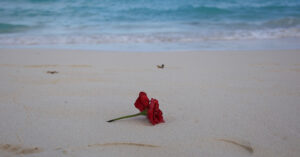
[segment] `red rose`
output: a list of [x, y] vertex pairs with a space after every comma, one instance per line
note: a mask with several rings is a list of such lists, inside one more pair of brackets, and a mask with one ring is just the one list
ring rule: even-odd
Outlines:
[[139, 96], [136, 101], [134, 105], [135, 105], [135, 107], [139, 109], [141, 112], [148, 108], [149, 106], [149, 100], [145, 92], [141, 92], [140, 91]]
[[163, 123], [164, 122], [163, 115], [162, 111], [159, 109], [159, 105], [158, 100], [151, 98], [150, 104], [149, 105], [149, 100], [146, 93], [145, 92], [141, 92], [140, 91], [139, 96], [134, 104], [136, 108], [140, 109], [140, 113], [129, 115], [124, 116], [117, 118], [106, 121], [108, 122], [112, 122], [118, 120], [134, 117], [142, 115], [147, 117], [150, 120], [148, 121], [154, 125], [155, 125], [159, 123]]
[[163, 116], [162, 116], [163, 114], [161, 110], [159, 109], [159, 105], [158, 100], [152, 98], [150, 102], [148, 112], [147, 111], [147, 116], [149, 120], [153, 125], [164, 122]]

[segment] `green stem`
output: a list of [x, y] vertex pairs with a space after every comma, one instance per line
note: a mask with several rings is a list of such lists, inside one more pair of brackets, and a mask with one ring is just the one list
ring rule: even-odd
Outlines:
[[124, 116], [117, 118], [107, 121], [108, 122], [112, 122], [117, 120], [129, 118], [138, 116], [142, 115], [146, 115], [147, 111], [145, 110], [141, 112], [136, 114]]

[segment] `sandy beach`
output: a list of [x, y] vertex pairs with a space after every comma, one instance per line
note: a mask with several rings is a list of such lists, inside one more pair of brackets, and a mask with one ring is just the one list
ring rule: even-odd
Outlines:
[[[268, 157], [300, 157], [300, 50], [290, 51], [230, 51], [139, 53], [85, 51], [81, 50], [29, 49], [0, 49], [0, 157], [26, 156], [39, 157], [88, 157], [111, 156], [143, 156], [147, 157], [162, 156], [200, 156], [241, 157], [245, 156]], [[133, 114], [139, 112], [133, 105], [140, 91], [145, 91], [151, 97], [158, 99], [166, 122], [158, 125], [152, 126], [145, 117], [138, 117], [109, 123], [105, 121], [124, 115]], [[155, 66], [165, 64], [165, 69], [159, 69]]]

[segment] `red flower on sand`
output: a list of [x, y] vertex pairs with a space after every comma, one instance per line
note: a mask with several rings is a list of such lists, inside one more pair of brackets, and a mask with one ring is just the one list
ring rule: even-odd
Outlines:
[[148, 117], [150, 123], [154, 125], [164, 122], [163, 115], [162, 111], [159, 109], [159, 105], [158, 100], [151, 98], [150, 104], [146, 93], [145, 92], [141, 92], [140, 91], [139, 96], [135, 102], [134, 106], [140, 110], [140, 113], [135, 114], [131, 115], [124, 116], [107, 121], [107, 122], [111, 122], [122, 119], [134, 117], [142, 115], [147, 116], [147, 119]]
[[141, 112], [148, 108], [149, 106], [149, 100], [146, 93], [145, 92], [141, 92], [140, 91], [139, 96], [135, 102], [135, 104], [134, 104], [136, 108], [138, 108]]
[[162, 116], [163, 114], [161, 110], [159, 109], [159, 105], [158, 100], [152, 98], [151, 100], [147, 114], [147, 116], [149, 120], [153, 125], [164, 122], [163, 116]]

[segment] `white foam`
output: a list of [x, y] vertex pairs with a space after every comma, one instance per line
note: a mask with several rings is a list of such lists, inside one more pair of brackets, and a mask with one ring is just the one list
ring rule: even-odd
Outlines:
[[194, 43], [206, 41], [218, 41], [226, 40], [224, 41], [238, 40], [268, 39], [295, 38], [300, 38], [300, 28], [290, 28], [288, 29], [277, 29], [255, 30], [244, 30], [228, 31], [204, 32], [200, 32], [194, 33], [190, 32], [174, 33], [167, 32], [163, 33], [151, 33], [145, 34], [141, 33], [129, 34], [86, 34], [78, 35], [74, 34], [58, 35], [33, 35], [29, 34], [15, 35], [0, 35], [0, 45], [4, 46], [7, 45], [47, 45], [58, 44], [67, 45], [90, 44], [107, 44], [120, 43], [124, 44], [129, 43], [175, 43], [179, 42], [184, 43]]

